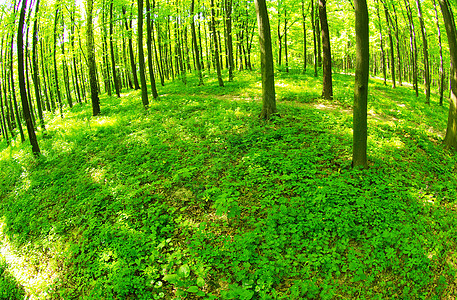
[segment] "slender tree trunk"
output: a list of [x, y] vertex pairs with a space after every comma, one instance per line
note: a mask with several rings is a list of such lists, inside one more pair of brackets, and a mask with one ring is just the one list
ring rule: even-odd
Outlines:
[[33, 80], [35, 88], [35, 95], [37, 106], [38, 114], [40, 122], [41, 128], [44, 132], [46, 130], [43, 115], [41, 97], [41, 93], [39, 77], [39, 71], [37, 55], [38, 31], [39, 14], [39, 10], [40, 0], [37, 0], [35, 8], [35, 19], [33, 29], [32, 55], [33, 69]]
[[382, 72], [383, 72], [384, 85], [388, 84], [387, 83], [386, 81], [387, 79], [387, 74], [386, 61], [384, 48], [383, 41], [382, 27], [379, 9], [379, 4], [377, 0], [376, 3], [376, 10], [378, 21], [379, 33], [380, 39], [381, 59]]
[[398, 77], [399, 85], [402, 86], [402, 64], [400, 47], [399, 30], [397, 16], [395, 6], [394, 4], [392, 7], [393, 8], [395, 24], [395, 29], [396, 45], [398, 64]]
[[443, 54], [442, 50], [441, 33], [439, 23], [438, 15], [436, 7], [436, 3], [435, 0], [433, 0], [433, 3], [435, 15], [435, 20], [437, 28], [439, 45], [439, 54], [440, 58], [439, 77], [440, 78], [439, 85], [439, 96], [440, 94], [439, 105], [442, 106], [443, 104], [443, 95], [444, 91], [445, 75], [444, 71]]
[[[196, 34], [194, 16], [194, 0], [191, 0], [191, 6], [190, 10], [191, 18], [191, 28], [192, 38], [194, 53], [195, 62], [199, 79], [199, 84], [197, 85], [203, 85], [203, 78], [201, 65], [200, 60], [199, 47], [198, 47]], [[227, 0], [230, 1], [232, 0]]]
[[255, 5], [257, 16], [259, 36], [260, 45], [262, 82], [262, 110], [260, 116], [263, 119], [269, 119], [272, 115], [277, 113], [275, 96], [274, 75], [273, 52], [272, 54], [271, 36], [270, 25], [265, 0], [255, 0]]
[[306, 20], [305, 7], [304, 0], [301, 1], [302, 7], [301, 5], [302, 11], [302, 17], [303, 35], [303, 58], [304, 56], [303, 63], [303, 73], [306, 73], [307, 63], [307, 41], [306, 24]]
[[[152, 35], [154, 50], [157, 68], [158, 68], [161, 85], [162, 86], [164, 86], [164, 72], [162, 63], [161, 52], [160, 52], [158, 53], [157, 47], [157, 43], [158, 43], [160, 48], [160, 42], [159, 38], [160, 34], [158, 27], [157, 22], [156, 23], [152, 23]], [[156, 41], [154, 33], [154, 24], [157, 29], [157, 42]], [[155, 9], [155, 0], [154, 2], [153, 9]], [[159, 53], [160, 53], [160, 59], [159, 57]]]
[[[20, 132], [21, 142], [25, 142], [25, 137], [22, 126], [21, 121], [18, 104], [17, 102], [16, 95], [14, 80], [13, 63], [13, 59], [14, 39], [14, 34], [11, 38], [10, 62], [10, 78], [9, 82], [11, 86], [10, 85], [10, 89], [13, 101], [14, 106], [14, 110], [16, 117], [17, 126]], [[21, 37], [22, 39], [22, 34]]]
[[62, 68], [65, 88], [67, 101], [68, 102], [70, 109], [73, 105], [70, 88], [70, 80], [68, 70], [67, 62], [66, 61], [65, 46], [64, 23], [63, 13], [62, 15], [61, 23], [62, 27], [62, 40], [61, 44], [62, 58], [61, 57], [62, 63]]
[[152, 44], [152, 26], [150, 1], [146, 0], [146, 6], [147, 16], [146, 15], [147, 38], [148, 61], [149, 74], [152, 92], [153, 93], [153, 97], [155, 100], [158, 96], [155, 79], [153, 66], [152, 61], [153, 63]]
[[392, 80], [392, 88], [396, 88], [395, 68], [394, 50], [394, 46], [392, 34], [392, 22], [390, 16], [385, 0], [382, 0], [382, 1], [384, 8], [384, 12], [386, 20], [387, 25], [388, 33], [390, 48], [390, 60], [391, 58], [390, 64]]
[[131, 71], [133, 76], [134, 86], [135, 90], [141, 89], [140, 88], [138, 80], [136, 67], [133, 48], [132, 34], [131, 27], [129, 27], [129, 22], [127, 19], [126, 9], [123, 5], [122, 10], [124, 17], [124, 22], [128, 37], [128, 45], [130, 61]]
[[90, 85], [91, 97], [93, 116], [96, 116], [100, 114], [100, 106], [98, 94], [97, 74], [94, 48], [93, 23], [93, 0], [86, 0], [86, 33], [87, 55], [87, 60], [88, 64]]
[[72, 62], [74, 78], [74, 83], [76, 90], [77, 99], [80, 104], [82, 102], [80, 89], [78, 77], [78, 73], [76, 59], [76, 50], [74, 42], [75, 36], [75, 9], [76, 9], [75, 5], [73, 5], [71, 13], [71, 37], [72, 57]]
[[61, 118], [63, 118], [63, 112], [61, 95], [59, 86], [58, 71], [57, 60], [56, 56], [57, 52], [57, 40], [58, 32], [57, 27], [60, 10], [60, 4], [56, 3], [57, 8], [56, 6], [54, 25], [54, 38], [53, 49], [54, 71], [54, 80], [55, 92], [57, 96], [57, 99]]
[[[319, 15], [319, 12], [317, 8], [316, 10], [316, 15], [314, 16], [316, 25], [316, 30], [317, 48], [318, 68], [321, 68], [322, 66], [322, 61], [321, 34]], [[319, 6], [319, 0], [315, 0], [317, 4], [315, 5]]]
[[23, 33], [25, 17], [25, 13], [27, 4], [27, 0], [22, 0], [22, 4], [20, 12], [18, 28], [17, 41], [18, 68], [19, 84], [23, 113], [27, 128], [29, 139], [32, 146], [32, 150], [33, 154], [38, 155], [40, 152], [40, 150], [36, 136], [29, 108], [29, 104], [27, 99], [27, 95], [25, 79], [24, 68], [24, 54]]
[[[225, 0], [225, 6], [226, 18], [225, 22], [226, 26], [226, 43], [228, 58], [228, 63], [229, 81], [233, 81], [234, 77], [233, 73], [234, 67], [233, 47], [232, 34], [232, 0]], [[195, 43], [196, 45], [196, 40]]]
[[147, 88], [146, 82], [145, 67], [144, 59], [143, 40], [143, 0], [137, 0], [138, 6], [138, 31], [137, 29], [138, 36], [138, 53], [139, 61], [140, 77], [142, 96], [142, 102], [145, 109], [148, 109], [149, 104]]
[[366, 0], [354, 0], [355, 12], [356, 22], [355, 20], [356, 42], [356, 65], [355, 74], [354, 95], [353, 118], [353, 155], [352, 166], [365, 168], [368, 166], [367, 161], [367, 106], [368, 86], [369, 64], [369, 18]]
[[319, 12], [321, 27], [321, 31], [323, 51], [323, 84], [322, 97], [325, 99], [333, 99], [332, 73], [331, 56], [330, 39], [327, 19], [326, 6], [326, 0], [319, 0]]
[[317, 77], [318, 75], [318, 64], [317, 45], [317, 39], [316, 28], [314, 19], [315, 14], [314, 9], [314, 1], [316, 0], [311, 0], [311, 20], [313, 35], [314, 55], [314, 77]]
[[215, 59], [217, 74], [219, 86], [222, 87], [224, 86], [223, 79], [222, 81], [221, 67], [219, 55], [219, 51], [217, 34], [216, 30], [215, 21], [215, 17], [214, 0], [211, 0], [211, 27], [213, 35], [214, 47], [215, 55]]
[[[52, 90], [49, 83], [49, 72], [47, 66], [46, 59], [44, 55], [45, 52], [42, 40], [40, 40], [41, 65], [42, 69], [43, 77], [46, 99], [46, 109], [47, 111], [51, 111], [53, 112], [55, 108], [54, 103], [53, 97]], [[49, 92], [49, 97], [48, 94], [48, 90]]]
[[110, 44], [111, 64], [112, 74], [115, 88], [117, 97], [119, 98], [120, 96], [120, 92], [119, 79], [116, 70], [116, 63], [114, 51], [114, 45], [113, 34], [114, 36], [113, 29], [114, 25], [113, 16], [113, 0], [111, 0], [110, 3], [110, 7], [109, 16], [110, 20], [109, 25], [109, 36]]
[[289, 70], [289, 64], [288, 49], [287, 32], [288, 31], [287, 24], [288, 20], [287, 17], [287, 13], [285, 9], [284, 14], [284, 53], [285, 59], [286, 71], [288, 74]]
[[426, 100], [426, 104], [430, 104], [430, 73], [429, 68], [428, 47], [426, 29], [424, 23], [421, 6], [419, 0], [416, 0], [417, 7], [421, 30], [422, 39], [423, 45], [423, 50], [424, 76], [425, 86]]
[[417, 47], [415, 34], [415, 30], [414, 21], [412, 17], [412, 14], [409, 0], [404, 0], [406, 11], [410, 26], [410, 45], [411, 49], [412, 61], [413, 81], [413, 85], [416, 93], [416, 97], [418, 97], [418, 84], [417, 65], [417, 58], [418, 56], [417, 51]]

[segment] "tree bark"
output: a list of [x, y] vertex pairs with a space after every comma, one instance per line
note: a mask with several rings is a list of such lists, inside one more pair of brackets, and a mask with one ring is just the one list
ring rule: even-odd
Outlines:
[[376, 10], [378, 21], [379, 33], [380, 39], [381, 59], [381, 65], [383, 74], [384, 84], [385, 85], [387, 84], [386, 79], [387, 81], [387, 72], [385, 54], [383, 42], [383, 38], [381, 20], [379, 10], [379, 4], [377, 0], [376, 2]]
[[223, 79], [222, 81], [221, 67], [219, 53], [218, 39], [216, 29], [215, 21], [215, 17], [214, 0], [211, 0], [211, 26], [213, 38], [215, 55], [215, 59], [217, 74], [219, 86], [222, 87], [224, 86]]
[[114, 52], [114, 45], [113, 34], [114, 36], [113, 29], [114, 25], [113, 18], [113, 6], [114, 0], [110, 0], [110, 9], [109, 14], [110, 12], [109, 32], [110, 46], [111, 62], [112, 74], [115, 88], [117, 97], [119, 98], [120, 96], [120, 91], [119, 80], [116, 69], [116, 62]]
[[100, 114], [100, 106], [98, 94], [98, 90], [96, 70], [96, 65], [94, 47], [93, 24], [93, 0], [86, 0], [86, 34], [87, 56], [87, 60], [88, 64], [90, 85], [91, 97], [93, 116], [96, 116]]
[[58, 1], [56, 4], [55, 16], [54, 25], [54, 35], [53, 52], [54, 74], [54, 82], [55, 92], [57, 96], [57, 99], [61, 118], [63, 118], [63, 107], [60, 90], [59, 83], [58, 74], [57, 57], [56, 59], [57, 47], [57, 40], [58, 32], [57, 27], [60, 10], [60, 5]]
[[451, 89], [450, 106], [449, 110], [446, 134], [444, 141], [446, 146], [457, 150], [457, 34], [452, 12], [451, 11], [451, 7], [448, 0], [438, 0], [441, 8], [448, 39], [450, 57], [451, 61], [451, 71], [450, 75], [451, 85]]
[[385, 0], [382, 0], [387, 25], [388, 33], [390, 48], [390, 60], [391, 58], [390, 64], [392, 80], [392, 88], [396, 88], [395, 68], [394, 47], [393, 39], [392, 34], [392, 20], [391, 20], [387, 5], [386, 6]]
[[322, 97], [325, 99], [332, 99], [333, 97], [332, 77], [331, 54], [330, 41], [326, 9], [326, 0], [319, 0], [319, 15], [321, 26], [321, 30], [323, 53], [323, 84]]
[[306, 73], [307, 63], [307, 42], [306, 23], [306, 18], [305, 11], [304, 0], [301, 1], [302, 7], [301, 5], [302, 11], [302, 17], [303, 35], [303, 58], [304, 56], [303, 63], [303, 73]]
[[148, 109], [149, 104], [147, 88], [146, 82], [145, 67], [144, 59], [143, 40], [143, 0], [138, 0], [138, 28], [137, 32], [138, 36], [138, 51], [139, 61], [140, 77], [142, 96], [142, 102], [145, 109]]
[[19, 80], [19, 85], [22, 105], [22, 109], [27, 129], [30, 142], [32, 146], [32, 151], [34, 155], [38, 155], [40, 152], [40, 150], [35, 132], [29, 108], [29, 104], [27, 98], [26, 84], [25, 80], [24, 67], [24, 53], [23, 34], [25, 15], [26, 8], [27, 4], [27, 0], [22, 0], [22, 4], [20, 12], [18, 28], [17, 39], [18, 70]]
[[194, 16], [194, 0], [191, 0], [191, 7], [190, 11], [191, 17], [191, 30], [192, 38], [194, 53], [194, 57], [198, 75], [199, 79], [199, 84], [197, 85], [204, 85], [203, 80], [202, 69], [200, 61], [200, 56], [199, 49], [197, 41], [195, 25]]
[[32, 75], [35, 88], [35, 95], [37, 106], [38, 114], [40, 122], [41, 128], [44, 132], [46, 130], [43, 115], [42, 105], [41, 98], [41, 93], [39, 77], [39, 71], [37, 53], [38, 34], [39, 10], [40, 0], [37, 0], [35, 8], [35, 19], [33, 29], [32, 55], [33, 71]]
[[262, 110], [260, 116], [263, 119], [269, 119], [272, 115], [277, 113], [275, 96], [274, 73], [273, 55], [272, 50], [270, 25], [265, 0], [255, 0], [255, 5], [257, 17], [258, 25], [261, 63], [262, 83]]
[[151, 86], [153, 97], [154, 99], [158, 98], [158, 95], [154, 73], [153, 64], [152, 65], [153, 60], [152, 45], [152, 27], [151, 12], [150, 1], [146, 0], [146, 9], [147, 13], [146, 17], [147, 39], [148, 60], [148, 64], [149, 74]]
[[356, 22], [355, 20], [356, 43], [356, 65], [355, 74], [354, 95], [353, 118], [353, 153], [352, 166], [365, 168], [368, 166], [367, 161], [367, 104], [368, 86], [369, 64], [369, 19], [366, 0], [354, 0], [355, 12]]
[[426, 29], [424, 23], [420, 1], [416, 0], [417, 7], [418, 11], [418, 15], [420, 23], [421, 31], [423, 46], [423, 50], [424, 76], [425, 86], [426, 100], [426, 104], [430, 104], [430, 73], [429, 68], [428, 47]]
[[[225, 6], [226, 18], [225, 22], [226, 26], [226, 43], [228, 58], [228, 63], [229, 81], [233, 81], [234, 77], [233, 73], [234, 67], [233, 47], [232, 34], [232, 0], [225, 0]], [[194, 0], [192, 0], [193, 3]], [[195, 47], [197, 47], [196, 44]]]
[[314, 77], [317, 77], [318, 75], [318, 64], [317, 45], [317, 39], [316, 28], [314, 18], [315, 18], [314, 7], [314, 1], [316, 0], [311, 0], [311, 20], [313, 35], [314, 55]]
[[439, 101], [439, 105], [442, 106], [443, 104], [443, 95], [444, 91], [445, 75], [444, 71], [443, 54], [442, 48], [441, 33], [439, 23], [438, 15], [436, 7], [436, 3], [435, 0], [433, 0], [433, 3], [435, 15], [435, 19], [437, 28], [439, 45], [439, 53], [440, 59], [439, 76], [440, 80], [439, 85], [439, 94], [440, 98]]

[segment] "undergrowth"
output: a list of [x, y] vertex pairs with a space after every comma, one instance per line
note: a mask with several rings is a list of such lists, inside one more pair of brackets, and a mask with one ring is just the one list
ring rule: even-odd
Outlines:
[[[40, 299], [333, 299], [345, 298], [376, 299], [441, 299], [456, 295], [456, 238], [457, 161], [454, 152], [444, 149], [442, 143], [447, 109], [435, 105], [427, 106], [405, 86], [393, 90], [374, 80], [370, 81], [369, 112], [369, 170], [351, 169], [352, 121], [351, 107], [353, 76], [334, 74], [335, 98], [329, 102], [319, 99], [319, 82], [309, 74], [277, 73], [278, 116], [267, 123], [256, 119], [260, 111], [258, 74], [242, 73], [222, 89], [208, 79], [205, 86], [196, 86], [197, 78], [189, 78], [188, 87], [177, 81], [160, 88], [161, 96], [152, 102], [148, 111], [143, 111], [139, 92], [127, 92], [120, 98], [101, 97], [102, 116], [93, 118], [89, 104], [79, 104], [65, 112], [65, 118], [47, 115], [47, 136], [39, 135], [43, 156], [36, 159], [29, 152], [28, 145], [16, 145], [0, 152], [0, 211], [3, 217], [3, 234], [18, 254], [29, 258], [18, 267], [29, 272], [28, 278], [48, 272], [50, 279], [38, 287], [22, 279], [26, 293]], [[8, 274], [18, 274], [10, 263]]]

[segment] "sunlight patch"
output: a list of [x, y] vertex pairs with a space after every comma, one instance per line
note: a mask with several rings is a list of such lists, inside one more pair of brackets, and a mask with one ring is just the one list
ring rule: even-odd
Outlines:
[[25, 289], [26, 293], [31, 296], [26, 299], [47, 299], [52, 286], [58, 278], [58, 274], [55, 267], [50, 263], [49, 259], [45, 254], [36, 252], [32, 253], [27, 249], [27, 245], [22, 248], [24, 249], [15, 249], [5, 234], [3, 233], [5, 225], [4, 220], [0, 220], [0, 256], [2, 256], [8, 265], [8, 270]]
[[89, 173], [94, 182], [101, 184], [105, 182], [105, 179], [106, 171], [104, 168], [100, 169], [96, 168], [93, 168], [89, 170]]

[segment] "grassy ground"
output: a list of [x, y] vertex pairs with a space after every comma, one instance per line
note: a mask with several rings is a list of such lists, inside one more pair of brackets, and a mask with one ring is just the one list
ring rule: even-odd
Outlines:
[[161, 98], [152, 101], [149, 111], [143, 111], [139, 92], [126, 92], [121, 99], [101, 97], [102, 116], [93, 118], [89, 104], [78, 105], [65, 112], [65, 118], [47, 116], [47, 136], [39, 135], [43, 156], [36, 160], [30, 153], [29, 146], [17, 144], [0, 152], [0, 184], [1, 242], [0, 259], [6, 262], [0, 268], [0, 282], [7, 282], [10, 290], [0, 291], [17, 300], [25, 293], [39, 299], [316, 299], [453, 299], [457, 294], [457, 217], [457, 159], [454, 152], [444, 149], [442, 145], [448, 107], [439, 107], [434, 96], [431, 107], [424, 105], [425, 99], [416, 99], [409, 87], [399, 87], [394, 90], [378, 81], [370, 81], [369, 110], [369, 170], [351, 170], [352, 120], [351, 112], [353, 76], [334, 74], [335, 100], [319, 100], [321, 82], [310, 75], [279, 73], [276, 79], [279, 118], [266, 122], [258, 120], [260, 87], [259, 74], [243, 73], [223, 89], [207, 79], [206, 86], [196, 87], [196, 78], [189, 78], [188, 87], [177, 81], [160, 88]]

